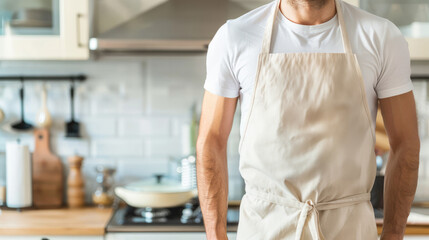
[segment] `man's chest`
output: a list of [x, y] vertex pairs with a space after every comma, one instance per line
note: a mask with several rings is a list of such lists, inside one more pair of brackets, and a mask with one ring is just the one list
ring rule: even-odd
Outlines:
[[[258, 64], [259, 49], [255, 48], [253, 49], [249, 49], [238, 56], [234, 71], [238, 80], [240, 84], [240, 93], [244, 94], [252, 92], [254, 86]], [[376, 93], [375, 89], [379, 73], [377, 58], [370, 53], [366, 51], [361, 51], [361, 52], [356, 54], [356, 55], [362, 75], [366, 91], [368, 98], [372, 98], [376, 97]], [[299, 81], [299, 79], [285, 79], [285, 81]], [[329, 68], [328, 64], [325, 68]]]

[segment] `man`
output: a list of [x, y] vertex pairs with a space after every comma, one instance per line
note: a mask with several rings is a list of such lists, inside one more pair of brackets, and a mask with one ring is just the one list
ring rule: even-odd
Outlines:
[[238, 98], [241, 104], [240, 172], [246, 183], [246, 192], [241, 202], [237, 239], [377, 239], [377, 231], [369, 195], [375, 178], [375, 119], [379, 100], [391, 147], [385, 178], [384, 224], [381, 240], [403, 239], [406, 222], [416, 189], [420, 146], [417, 130], [416, 112], [410, 77], [410, 62], [407, 44], [397, 28], [391, 22], [370, 14], [339, 0], [276, 0], [227, 23], [220, 28], [210, 45], [207, 57], [207, 75], [197, 148], [197, 171], [199, 195], [208, 239], [226, 239], [226, 221], [228, 186], [226, 147]]

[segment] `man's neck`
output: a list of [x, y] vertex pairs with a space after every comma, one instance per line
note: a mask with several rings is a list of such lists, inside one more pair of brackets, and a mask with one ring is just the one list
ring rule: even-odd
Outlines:
[[329, 20], [334, 17], [336, 13], [335, 0], [282, 0], [280, 6], [280, 10], [283, 15], [291, 21], [298, 24], [307, 25], [315, 25], [323, 23]]

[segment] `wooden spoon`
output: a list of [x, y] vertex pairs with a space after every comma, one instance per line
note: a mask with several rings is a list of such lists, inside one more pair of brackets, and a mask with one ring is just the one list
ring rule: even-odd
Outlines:
[[41, 98], [41, 108], [37, 116], [36, 121], [38, 127], [43, 128], [49, 128], [52, 124], [51, 116], [48, 110], [47, 103], [47, 93], [46, 86], [47, 85], [43, 84]]

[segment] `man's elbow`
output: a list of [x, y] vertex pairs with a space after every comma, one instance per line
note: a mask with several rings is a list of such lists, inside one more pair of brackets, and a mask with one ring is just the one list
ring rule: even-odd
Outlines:
[[420, 145], [420, 141], [418, 137], [410, 137], [402, 141], [393, 145], [392, 146], [392, 154], [397, 155], [400, 160], [399, 163], [401, 166], [410, 170], [418, 170], [419, 166]]
[[208, 154], [212, 155], [216, 155], [221, 152], [225, 150], [226, 150], [226, 140], [224, 140], [220, 137], [213, 134], [208, 134], [206, 135], [199, 135], [197, 139], [196, 146], [197, 155], [200, 156], [199, 159], [203, 159], [202, 155], [203, 156]]

